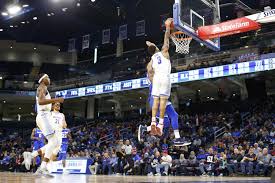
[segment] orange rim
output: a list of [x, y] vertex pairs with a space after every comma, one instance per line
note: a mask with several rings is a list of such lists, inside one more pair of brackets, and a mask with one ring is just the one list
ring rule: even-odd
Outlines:
[[180, 38], [177, 36], [181, 34], [186, 34], [184, 32], [178, 31], [177, 32], [173, 32], [172, 34], [176, 40], [181, 41], [188, 40], [192, 40], [192, 37]]

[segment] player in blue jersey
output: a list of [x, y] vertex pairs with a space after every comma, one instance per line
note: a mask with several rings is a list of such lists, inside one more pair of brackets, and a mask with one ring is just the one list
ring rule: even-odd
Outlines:
[[[62, 160], [63, 168], [63, 169], [67, 170], [65, 169], [66, 167], [66, 162], [67, 152], [69, 144], [69, 139], [71, 138], [70, 135], [70, 130], [67, 128], [66, 128], [62, 130], [62, 142], [61, 146], [57, 160], [59, 161]], [[66, 173], [66, 171], [62, 171], [65, 173]]]
[[[43, 147], [45, 144], [45, 138], [41, 130], [37, 127], [32, 130], [31, 139], [33, 142], [33, 151], [36, 151]], [[32, 160], [35, 160], [33, 161], [33, 165], [36, 166], [40, 165], [41, 161], [41, 158], [38, 156]]]
[[[167, 101], [166, 106], [164, 118], [164, 128], [169, 128], [170, 124], [170, 120], [171, 121], [171, 125], [174, 131], [175, 139], [173, 140], [173, 144], [176, 146], [184, 146], [192, 144], [189, 142], [180, 137], [178, 126], [178, 114], [175, 110], [173, 106], [170, 101]], [[151, 108], [153, 107], [153, 101], [154, 99], [152, 93], [152, 84], [154, 73], [154, 71], [149, 68], [151, 67], [147, 67], [147, 75], [149, 83], [149, 96], [148, 100]], [[143, 137], [146, 131], [151, 133], [151, 135], [155, 135], [162, 136], [162, 133], [157, 133], [161, 130], [157, 130], [155, 133], [153, 130], [151, 132], [151, 126], [146, 127], [141, 125], [139, 126], [138, 137], [139, 142]], [[156, 117], [159, 118], [159, 110]]]

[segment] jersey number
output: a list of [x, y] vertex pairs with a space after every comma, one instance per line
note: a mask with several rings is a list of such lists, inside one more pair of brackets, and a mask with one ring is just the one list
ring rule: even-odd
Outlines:
[[67, 138], [67, 133], [62, 133], [62, 138]]
[[158, 64], [161, 64], [162, 62], [161, 57], [159, 56], [157, 56]]
[[55, 118], [55, 123], [58, 124], [59, 124], [59, 122], [58, 118]]

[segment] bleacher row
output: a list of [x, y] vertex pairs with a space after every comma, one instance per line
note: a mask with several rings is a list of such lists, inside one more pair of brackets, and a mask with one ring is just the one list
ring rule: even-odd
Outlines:
[[[68, 157], [79, 158], [91, 158], [93, 163], [89, 166], [93, 174], [112, 174], [117, 173], [121, 174], [136, 175], [201, 175], [207, 176], [212, 175], [218, 175], [222, 176], [231, 175], [269, 175], [275, 164], [275, 147], [274, 143], [275, 135], [275, 128], [274, 124], [275, 114], [275, 106], [274, 97], [270, 97], [265, 100], [256, 102], [252, 101], [243, 103], [249, 104], [251, 107], [245, 110], [237, 109], [233, 113], [229, 110], [222, 112], [211, 111], [197, 113], [194, 111], [187, 113], [183, 111], [179, 111], [179, 121], [181, 136], [189, 139], [193, 142], [191, 146], [181, 148], [172, 146], [171, 141], [174, 137], [172, 129], [166, 129], [164, 136], [160, 138], [147, 134], [141, 144], [137, 140], [137, 129], [139, 124], [146, 124], [148, 121], [148, 117], [144, 116], [135, 119], [107, 120], [103, 118], [88, 122], [82, 125], [71, 128], [71, 132], [72, 138], [70, 142], [68, 153]], [[27, 150], [31, 151], [31, 147], [28, 142], [29, 138], [22, 139], [21, 133], [14, 133], [14, 137], [2, 142], [0, 150], [0, 169], [6, 171], [26, 171], [22, 165], [22, 152]], [[219, 137], [214, 138], [215, 133], [225, 126], [225, 130]], [[159, 160], [164, 158], [171, 159], [165, 163]], [[125, 151], [126, 146], [132, 150]], [[238, 117], [238, 110], [241, 111], [240, 117]]]

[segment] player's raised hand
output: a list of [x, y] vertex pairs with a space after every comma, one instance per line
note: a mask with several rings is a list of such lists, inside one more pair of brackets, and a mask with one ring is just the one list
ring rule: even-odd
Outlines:
[[149, 46], [150, 46], [154, 43], [149, 42], [151, 41], [146, 41], [146, 45]]
[[168, 18], [165, 22], [165, 26], [168, 27], [170, 27], [173, 21], [173, 18]]
[[63, 103], [64, 102], [64, 98], [60, 97], [58, 98], [56, 98], [56, 102]]

